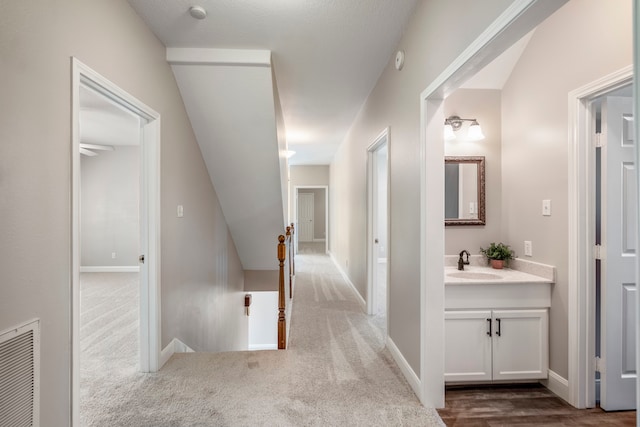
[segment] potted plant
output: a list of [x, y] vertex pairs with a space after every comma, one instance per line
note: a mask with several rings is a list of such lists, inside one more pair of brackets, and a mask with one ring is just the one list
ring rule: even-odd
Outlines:
[[510, 260], [515, 258], [515, 253], [509, 246], [502, 243], [498, 243], [492, 242], [487, 249], [480, 247], [480, 253], [487, 258], [488, 261], [494, 269], [502, 269], [506, 263]]

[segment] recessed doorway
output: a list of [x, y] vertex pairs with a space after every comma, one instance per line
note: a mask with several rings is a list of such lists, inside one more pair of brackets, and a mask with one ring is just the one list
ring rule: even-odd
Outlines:
[[328, 216], [328, 186], [295, 186], [294, 210], [295, 214], [295, 227], [296, 253], [303, 254], [324, 254], [328, 253], [328, 231], [329, 227]]
[[[72, 58], [72, 201], [71, 212], [72, 234], [71, 284], [72, 294], [72, 425], [80, 425], [81, 379], [87, 368], [104, 375], [118, 371], [156, 372], [159, 368], [160, 352], [160, 286], [159, 186], [160, 182], [160, 115], [79, 61]], [[127, 134], [125, 143], [118, 139], [119, 134]]]

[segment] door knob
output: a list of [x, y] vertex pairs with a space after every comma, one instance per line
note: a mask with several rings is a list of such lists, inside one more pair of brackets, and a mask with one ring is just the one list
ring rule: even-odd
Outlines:
[[140, 263], [144, 263], [145, 259], [145, 256], [144, 255], [140, 255], [139, 257], [139, 261]]
[[379, 243], [379, 239], [377, 238], [373, 241], [377, 244]]

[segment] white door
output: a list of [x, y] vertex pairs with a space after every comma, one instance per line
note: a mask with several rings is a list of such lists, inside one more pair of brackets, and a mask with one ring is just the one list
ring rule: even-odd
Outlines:
[[389, 163], [389, 150], [388, 129], [368, 148], [367, 175], [367, 232], [368, 236], [367, 247], [367, 267], [368, 271], [367, 284], [367, 313], [376, 316], [386, 324], [387, 319], [389, 263], [388, 237], [389, 231], [388, 205], [389, 201], [388, 175]]
[[632, 99], [625, 97], [606, 97], [602, 104], [602, 186], [602, 243], [605, 253], [602, 262], [602, 267], [601, 382], [601, 407], [606, 410], [635, 409], [636, 395], [635, 330], [636, 308], [635, 302], [636, 294], [635, 261], [636, 253], [636, 202], [637, 192], [635, 176], [633, 131]]
[[314, 235], [314, 193], [298, 193], [298, 229], [296, 230], [298, 233], [298, 241], [303, 242], [309, 242], [313, 241]]
[[548, 313], [546, 309], [539, 309], [535, 310], [493, 310], [493, 380], [511, 380], [542, 379], [548, 377]]
[[478, 381], [488, 381], [492, 379], [492, 337], [494, 332], [492, 328], [492, 314], [490, 310], [483, 310], [479, 311], [445, 311], [445, 334], [445, 382]]

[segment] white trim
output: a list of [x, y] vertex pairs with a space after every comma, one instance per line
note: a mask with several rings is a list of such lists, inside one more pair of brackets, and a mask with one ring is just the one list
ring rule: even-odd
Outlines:
[[325, 253], [329, 253], [329, 185], [294, 185], [293, 206], [293, 218], [292, 220], [295, 225], [294, 236], [296, 254], [297, 254], [299, 241], [298, 238], [299, 235], [298, 230], [298, 213], [297, 209], [298, 189], [325, 189], [325, 239], [314, 239], [313, 242], [318, 241], [325, 241]]
[[564, 378], [552, 370], [548, 370], [548, 379], [541, 381], [543, 385], [555, 394], [564, 400], [569, 402], [570, 393], [569, 390], [569, 384], [568, 380]]
[[[276, 344], [254, 344], [248, 346], [248, 350], [251, 351], [276, 350], [278, 350], [278, 345]], [[288, 330], [289, 332], [290, 328], [289, 326]]]
[[141, 193], [141, 205], [147, 210], [141, 217], [141, 221], [146, 221], [146, 226], [140, 232], [147, 237], [141, 241], [141, 250], [145, 255], [146, 260], [140, 274], [146, 274], [147, 280], [141, 280], [140, 307], [140, 370], [144, 372], [155, 372], [159, 369], [160, 349], [160, 267], [160, 132], [161, 126], [159, 114], [77, 59], [71, 57], [72, 79], [71, 197], [71, 263], [70, 267], [71, 287], [71, 426], [79, 426], [79, 398], [80, 348], [79, 344], [80, 302], [80, 176], [80, 86], [89, 87], [127, 110], [139, 116], [142, 122], [141, 155], [142, 167], [140, 173], [144, 192]]
[[330, 259], [331, 259], [338, 270], [346, 282], [352, 289], [355, 294], [360, 305], [362, 310], [366, 313], [366, 303], [364, 299], [359, 292], [346, 273], [341, 267], [338, 262], [333, 253], [329, 252]]
[[442, 106], [444, 98], [513, 43], [523, 36], [564, 4], [567, 0], [550, 1], [536, 0], [516, 0], [420, 94], [420, 308], [420, 376], [422, 389], [418, 396], [425, 407], [444, 408], [444, 260], [443, 169], [444, 145], [442, 127], [444, 116]]
[[[634, 82], [633, 89], [633, 105], [636, 116], [634, 123], [634, 138], [636, 142], [640, 141], [640, 120], [636, 117], [640, 111], [640, 44], [636, 42], [633, 46], [633, 61], [634, 67], [633, 78]], [[633, 5], [633, 40], [640, 40], [640, 0], [634, 0]], [[636, 315], [636, 367], [640, 366], [640, 316]], [[636, 381], [636, 411], [640, 406], [640, 381]], [[636, 291], [636, 313], [640, 313], [640, 293]], [[640, 257], [636, 257], [636, 280], [640, 275]], [[640, 166], [640, 151], [636, 147], [635, 156], [635, 164]], [[636, 173], [636, 185], [640, 190], [640, 173]], [[640, 230], [640, 215], [636, 215], [637, 226], [636, 230]], [[640, 212], [640, 197], [637, 198], [636, 212]], [[636, 231], [636, 248], [640, 243], [640, 237]], [[640, 424], [638, 417], [636, 415], [636, 425]]]
[[314, 238], [313, 241], [314, 243], [324, 242], [327, 240], [324, 238]]
[[595, 352], [595, 262], [592, 249], [595, 243], [595, 151], [591, 142], [593, 130], [591, 119], [590, 100], [632, 82], [633, 66], [628, 66], [568, 93], [568, 245], [568, 331], [569, 403], [578, 408], [595, 407], [595, 368], [592, 363]]
[[233, 49], [203, 48], [184, 48], [170, 47], [166, 49], [166, 60], [172, 65], [223, 65], [246, 66], [271, 66], [271, 50]]
[[409, 384], [416, 395], [419, 396], [421, 392], [422, 387], [419, 378], [406, 360], [393, 341], [389, 336], [387, 336], [386, 343], [387, 348]]
[[[390, 167], [391, 163], [390, 134], [390, 127], [386, 127], [374, 140], [367, 149], [367, 239], [366, 243], [367, 251], [367, 288], [366, 309], [367, 315], [374, 315], [375, 310], [374, 271], [374, 266], [371, 261], [374, 257], [373, 253], [374, 247], [374, 224], [377, 220], [374, 217], [374, 183], [374, 153], [385, 143], [387, 147], [387, 221], [386, 225], [387, 237], [387, 242], [390, 242], [390, 222], [391, 218], [390, 199]], [[389, 308], [388, 289], [387, 290], [386, 312], [389, 313]], [[387, 288], [389, 283], [390, 273], [389, 268], [387, 268]], [[387, 254], [390, 259], [390, 245], [387, 243]], [[388, 315], [386, 321], [388, 331]]]
[[162, 350], [160, 354], [159, 365], [160, 368], [166, 364], [173, 354], [178, 353], [191, 353], [195, 351], [180, 340], [174, 337], [167, 346]]
[[132, 272], [137, 272], [141, 271], [139, 266], [80, 266], [80, 273], [109, 273]]

